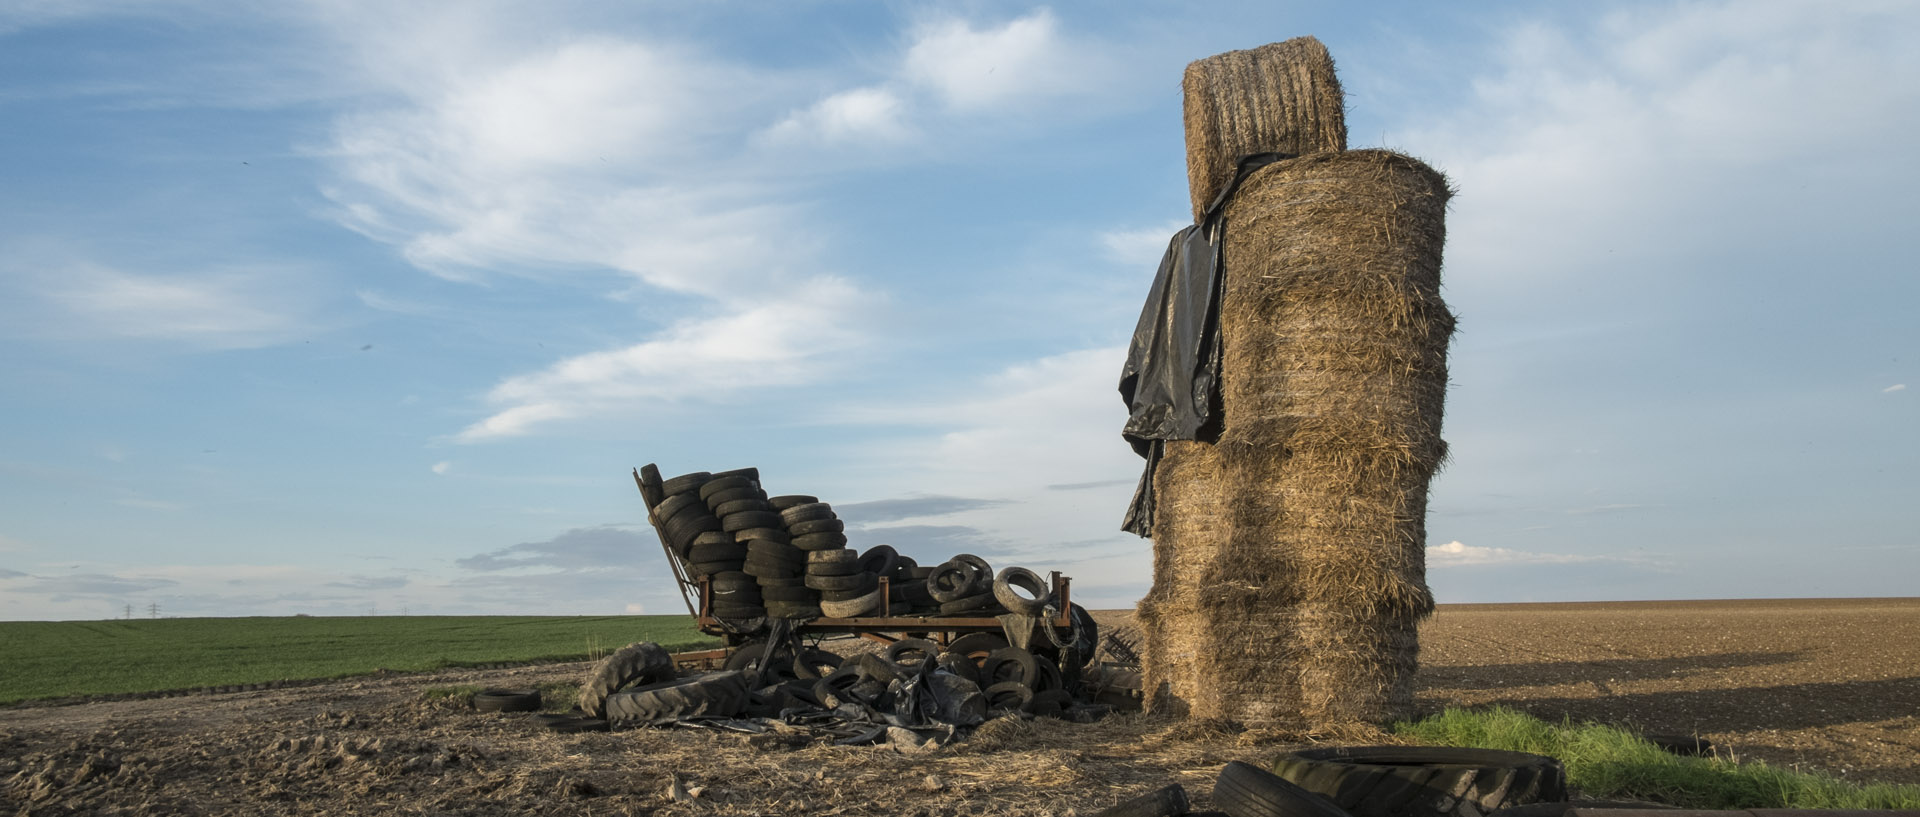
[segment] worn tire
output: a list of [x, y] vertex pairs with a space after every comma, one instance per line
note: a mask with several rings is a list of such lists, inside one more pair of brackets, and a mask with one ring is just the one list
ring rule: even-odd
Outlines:
[[680, 513], [690, 507], [697, 506], [704, 507], [697, 496], [689, 493], [685, 493], [670, 496], [651, 509], [656, 523], [662, 527]]
[[714, 513], [723, 519], [732, 515], [745, 512], [771, 512], [771, 507], [765, 500], [757, 498], [745, 498], [729, 501], [714, 507]]
[[844, 601], [828, 601], [823, 598], [820, 605], [823, 616], [829, 618], [853, 618], [868, 614], [879, 607], [881, 600], [880, 592], [877, 588], [869, 593], [855, 599]]
[[926, 657], [936, 657], [941, 653], [938, 645], [928, 640], [915, 638], [905, 638], [888, 645], [882, 653], [883, 658], [894, 665], [907, 669], [916, 670], [925, 663]]
[[789, 525], [789, 530], [793, 535], [798, 536], [820, 533], [834, 533], [845, 532], [845, 521], [834, 517], [834, 519], [818, 519]]
[[721, 529], [730, 532], [736, 532], [751, 529], [772, 527], [780, 524], [780, 518], [777, 513], [770, 511], [745, 511], [727, 516], [721, 519]]
[[1228, 763], [1218, 777], [1212, 796], [1213, 806], [1235, 817], [1352, 817], [1330, 799], [1286, 780], [1278, 775], [1242, 762], [1236, 761]]
[[844, 533], [834, 532], [823, 532], [794, 536], [793, 541], [794, 546], [810, 551], [815, 551], [838, 548], [845, 548], [849, 542], [848, 538]]
[[804, 586], [819, 591], [833, 591], [840, 592], [858, 590], [869, 592], [877, 589], [877, 580], [869, 574], [858, 572], [845, 575], [823, 575], [809, 572], [804, 579]]
[[999, 611], [999, 604], [991, 592], [965, 597], [940, 604], [940, 616], [958, 616], [979, 617], [996, 615]]
[[689, 553], [689, 561], [696, 562], [739, 561], [744, 560], [748, 553], [748, 547], [736, 543], [713, 543], [697, 544], [693, 546]]
[[474, 694], [473, 703], [475, 709], [484, 712], [522, 712], [538, 710], [543, 702], [539, 690], [522, 690], [486, 689]]
[[890, 576], [899, 557], [897, 552], [892, 546], [882, 544], [873, 547], [860, 554], [858, 561], [862, 569], [878, 576]]
[[[1010, 612], [1026, 615], [1041, 615], [1053, 600], [1050, 587], [1039, 575], [1024, 567], [1008, 567], [999, 572], [993, 583], [993, 592], [996, 600]], [[1022, 596], [1015, 592], [1015, 588], [1024, 588], [1032, 594], [1033, 598]]]
[[708, 500], [708, 504], [714, 504], [711, 498], [714, 494], [725, 491], [743, 488], [758, 490], [758, 482], [739, 475], [725, 476], [715, 475], [698, 488], [698, 494], [701, 499]]
[[945, 652], [938, 658], [937, 667], [952, 673], [971, 682], [977, 687], [982, 686], [982, 679], [979, 666], [970, 658], [961, 653]]
[[771, 497], [769, 501], [775, 509], [783, 511], [787, 509], [801, 505], [819, 503], [818, 497], [807, 495], [782, 495]]
[[1092, 817], [1176, 817], [1187, 814], [1190, 807], [1190, 801], [1183, 787], [1178, 784], [1173, 784], [1120, 803], [1095, 813]]
[[604, 706], [608, 696], [630, 685], [656, 683], [673, 680], [676, 676], [673, 660], [667, 650], [652, 642], [636, 642], [622, 648], [601, 661], [583, 682], [578, 698], [578, 705], [586, 714], [596, 718], [605, 716]]
[[989, 709], [1002, 709], [1012, 711], [1024, 711], [1033, 698], [1033, 691], [1019, 682], [1003, 682], [987, 686], [983, 690]]
[[1559, 802], [1545, 802], [1505, 808], [1492, 813], [1489, 817], [1563, 817], [1570, 809], [1620, 809], [1643, 810], [1670, 810], [1678, 807], [1666, 804], [1638, 801], [1563, 801]]
[[810, 521], [838, 518], [827, 503], [815, 502], [790, 506], [779, 511], [785, 526], [790, 526]]
[[1037, 717], [1064, 718], [1066, 710], [1074, 704], [1072, 696], [1064, 690], [1059, 689], [1037, 690], [1028, 703], [1025, 711]]
[[1520, 752], [1449, 747], [1376, 746], [1305, 750], [1283, 756], [1274, 762], [1273, 771], [1284, 779], [1323, 795], [1355, 817], [1478, 817], [1503, 808], [1540, 802], [1563, 801], [1567, 798], [1564, 767], [1554, 758]]
[[1035, 682], [1039, 679], [1038, 660], [1029, 650], [1009, 646], [997, 649], [989, 654], [981, 665], [981, 675], [987, 684], [996, 684], [1006, 682], [1015, 682], [1036, 690]]
[[545, 729], [559, 733], [610, 732], [610, 723], [604, 719], [585, 716], [575, 713], [554, 713], [534, 715], [535, 722]]
[[754, 528], [731, 532], [731, 536], [736, 540], [742, 542], [757, 541], [767, 541], [789, 546], [792, 541], [791, 535], [782, 528], [770, 528]]
[[729, 717], [736, 715], [745, 707], [749, 693], [745, 672], [726, 671], [638, 687], [611, 695], [607, 698], [605, 707], [608, 719], [615, 722], [659, 725], [673, 722], [683, 718], [703, 715]]
[[977, 632], [963, 635], [955, 639], [947, 646], [946, 653], [965, 657], [977, 667], [994, 651], [1009, 646], [1007, 640], [999, 634], [988, 632]]
[[974, 573], [966, 566], [952, 562], [948, 562], [934, 568], [926, 580], [929, 595], [936, 601], [944, 604], [973, 594], [974, 584]]
[[664, 480], [662, 484], [662, 490], [669, 497], [689, 492], [694, 491], [711, 479], [712, 475], [708, 472], [694, 472]]

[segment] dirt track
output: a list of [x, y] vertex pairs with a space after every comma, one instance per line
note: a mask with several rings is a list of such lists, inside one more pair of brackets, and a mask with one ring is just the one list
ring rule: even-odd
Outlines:
[[[483, 714], [420, 699], [424, 688], [462, 684], [521, 686], [580, 677], [585, 664], [386, 677], [279, 690], [0, 710], [0, 811], [39, 814], [369, 814], [373, 813], [554, 814], [1084, 814], [1168, 782], [1183, 782], [1203, 805], [1217, 769], [1230, 759], [1257, 761], [1290, 746], [1289, 736], [1125, 716], [1087, 726], [1048, 721], [1000, 722], [965, 742], [919, 757], [884, 748], [815, 746], [788, 735], [749, 736], [689, 730], [629, 730], [609, 734], [561, 735], [540, 731], [521, 716]], [[1424, 631], [1422, 706], [1503, 703], [1556, 719], [1565, 715], [1638, 725], [1650, 731], [1697, 732], [1743, 756], [1824, 769], [1852, 778], [1920, 783], [1920, 599], [1588, 605], [1445, 606]], [[705, 790], [695, 801], [674, 803], [665, 796], [676, 773], [685, 786]]]

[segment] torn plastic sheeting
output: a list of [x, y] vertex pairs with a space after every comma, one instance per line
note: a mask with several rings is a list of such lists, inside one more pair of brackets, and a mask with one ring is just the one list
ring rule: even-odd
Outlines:
[[1182, 229], [1170, 239], [1133, 335], [1118, 387], [1130, 413], [1121, 435], [1147, 461], [1121, 528], [1142, 537], [1150, 537], [1155, 513], [1153, 478], [1167, 440], [1197, 440], [1215, 429], [1222, 351], [1218, 322], [1222, 288], [1221, 249], [1226, 226], [1222, 216], [1225, 205], [1248, 175], [1266, 165], [1295, 156], [1281, 153], [1257, 153], [1240, 158], [1234, 177], [1210, 204], [1201, 222]]

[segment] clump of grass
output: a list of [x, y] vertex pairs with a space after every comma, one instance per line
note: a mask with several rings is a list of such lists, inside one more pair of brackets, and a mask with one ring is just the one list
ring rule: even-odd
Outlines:
[[1566, 766], [1569, 782], [1586, 797], [1653, 800], [1686, 808], [1723, 810], [1765, 808], [1822, 809], [1920, 809], [1920, 786], [1884, 784], [1857, 785], [1822, 773], [1780, 769], [1758, 761], [1741, 762], [1730, 758], [1691, 758], [1672, 755], [1629, 730], [1599, 724], [1566, 722], [1554, 724], [1512, 709], [1498, 707], [1480, 710], [1449, 709], [1419, 721], [1397, 723], [1394, 732], [1422, 743], [1528, 752], [1557, 758]]
[[537, 688], [542, 697], [542, 711], [551, 712], [564, 712], [573, 708], [578, 702], [580, 687], [579, 683], [567, 681], [549, 681], [539, 684]]

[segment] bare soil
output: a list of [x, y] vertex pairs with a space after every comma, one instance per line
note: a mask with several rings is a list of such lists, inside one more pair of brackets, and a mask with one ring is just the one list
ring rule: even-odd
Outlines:
[[[890, 747], [833, 747], [794, 733], [747, 735], [691, 729], [639, 729], [571, 735], [540, 730], [523, 714], [486, 714], [422, 692], [457, 685], [521, 688], [580, 678], [591, 666], [585, 663], [373, 677], [286, 689], [0, 709], [0, 814], [412, 814], [995, 815], [1086, 814], [1168, 783], [1181, 782], [1203, 808], [1218, 770], [1231, 759], [1257, 762], [1314, 738], [1130, 714], [1085, 726], [1049, 720], [996, 720], [965, 741], [924, 754], [904, 754]], [[1654, 732], [1699, 733], [1739, 756], [1825, 770], [1857, 780], [1920, 781], [1920, 600], [1444, 606], [1423, 631], [1422, 706], [1505, 704], [1542, 715], [1623, 723]], [[1110, 627], [1130, 618], [1123, 610], [1098, 616]]]

